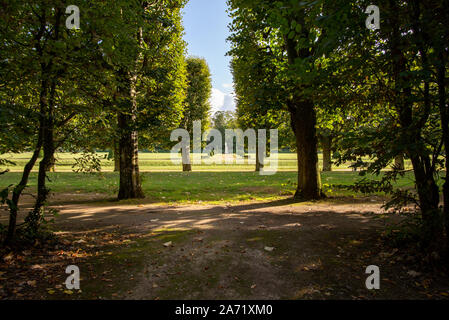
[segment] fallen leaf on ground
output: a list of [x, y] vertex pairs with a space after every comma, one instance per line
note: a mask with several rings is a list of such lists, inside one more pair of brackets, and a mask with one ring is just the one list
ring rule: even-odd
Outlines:
[[27, 284], [30, 286], [35, 287], [36, 285], [36, 280], [31, 280], [33, 281], [29, 280], [31, 281], [27, 281]]
[[44, 269], [42, 266], [38, 265], [34, 265], [30, 268], [34, 270], [40, 269], [38, 270], [43, 269]]
[[411, 270], [407, 272], [408, 275], [412, 277], [417, 277], [421, 275], [422, 274], [413, 270]]
[[167, 242], [163, 244], [165, 247], [169, 247], [172, 246], [172, 241], [168, 241], [170, 242]]
[[13, 255], [14, 254], [10, 253], [4, 257], [3, 259], [6, 263], [7, 262], [13, 259]]

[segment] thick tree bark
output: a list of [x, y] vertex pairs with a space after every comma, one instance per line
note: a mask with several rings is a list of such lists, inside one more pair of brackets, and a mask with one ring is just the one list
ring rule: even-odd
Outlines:
[[137, 106], [134, 86], [133, 81], [126, 72], [122, 70], [119, 74], [120, 80], [120, 86], [119, 91], [120, 97], [120, 110], [124, 110], [118, 113], [119, 146], [120, 162], [120, 183], [118, 196], [118, 200], [138, 198], [144, 198], [144, 194], [141, 187], [140, 175], [138, 161], [138, 134], [135, 127], [136, 123], [136, 116]]
[[120, 113], [118, 117], [118, 126], [121, 131], [121, 135], [119, 144], [120, 154], [120, 184], [118, 198], [120, 200], [125, 199], [140, 198], [144, 197], [141, 187], [140, 176], [138, 162], [138, 153], [137, 132], [128, 126], [134, 121], [132, 116]]
[[306, 200], [319, 199], [324, 196], [321, 189], [321, 183], [320, 174], [318, 166], [317, 143], [316, 124], [316, 115], [312, 101], [299, 101], [289, 106], [292, 127], [295, 135], [296, 141], [298, 164], [298, 183], [295, 198]]
[[322, 136], [321, 141], [323, 153], [323, 170], [324, 172], [328, 172], [332, 171], [332, 158], [331, 160], [332, 155], [331, 151], [332, 145], [332, 138], [329, 136]]
[[120, 170], [120, 156], [119, 145], [118, 143], [114, 141], [114, 150], [113, 154], [114, 162], [114, 172], [119, 172]]
[[401, 153], [401, 155], [397, 155], [394, 160], [395, 161], [394, 165], [396, 169], [400, 170], [404, 170], [405, 168], [405, 164], [404, 157]]
[[[296, 138], [298, 169], [298, 184], [294, 199], [310, 200], [323, 198], [325, 196], [321, 189], [321, 179], [319, 170], [317, 150], [316, 113], [313, 101], [295, 96], [287, 103], [291, 118], [291, 124]], [[311, 56], [310, 48], [304, 48], [298, 51], [297, 44], [294, 40], [285, 37], [288, 61], [290, 65], [294, 65], [297, 59], [306, 58]], [[302, 28], [302, 33], [304, 38], [308, 38], [309, 34], [307, 28]], [[299, 24], [304, 24], [304, 17], [299, 17]], [[299, 91], [303, 88], [296, 88]]]
[[50, 163], [48, 168], [46, 169], [48, 173], [49, 172], [55, 172], [55, 166], [56, 160], [54, 154], [53, 156]]

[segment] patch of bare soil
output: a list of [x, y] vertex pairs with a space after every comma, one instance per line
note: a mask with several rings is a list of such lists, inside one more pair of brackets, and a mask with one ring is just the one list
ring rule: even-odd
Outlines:
[[[58, 242], [38, 245], [20, 252], [5, 253], [0, 263], [0, 298], [5, 299], [270, 299], [444, 299], [449, 295], [449, 282], [446, 275], [424, 270], [411, 254], [386, 246], [381, 237], [386, 225], [402, 219], [398, 217], [383, 218], [380, 199], [368, 199], [364, 202], [332, 199], [315, 203], [294, 204], [287, 200], [264, 203], [245, 203], [237, 205], [211, 205], [161, 206], [142, 204], [128, 205], [107, 201], [100, 194], [89, 199], [75, 198], [69, 202], [57, 197], [53, 204], [61, 211], [52, 228], [57, 232]], [[81, 273], [81, 290], [67, 290], [64, 286], [66, 265], [78, 265]], [[379, 265], [381, 278], [379, 290], [368, 290], [365, 285], [366, 277], [365, 270], [368, 265]], [[5, 221], [4, 211], [0, 216]]]

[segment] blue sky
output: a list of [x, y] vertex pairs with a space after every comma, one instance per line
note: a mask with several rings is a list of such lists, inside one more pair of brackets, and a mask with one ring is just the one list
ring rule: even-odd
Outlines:
[[185, 31], [184, 39], [187, 43], [188, 55], [198, 56], [205, 58], [210, 68], [212, 76], [212, 84], [213, 88], [211, 102], [213, 112], [220, 110], [235, 110], [235, 103], [233, 97], [233, 89], [232, 85], [233, 81], [229, 66], [230, 58], [225, 55], [229, 48], [229, 44], [225, 41], [229, 34], [228, 25], [231, 21], [226, 12], [227, 7], [226, 0], [189, 0], [184, 10], [183, 20]]

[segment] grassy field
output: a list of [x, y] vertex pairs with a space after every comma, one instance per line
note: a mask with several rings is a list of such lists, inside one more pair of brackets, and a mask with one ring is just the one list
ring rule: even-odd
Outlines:
[[[250, 164], [212, 165], [193, 165], [194, 172], [185, 173], [181, 171], [181, 166], [171, 163], [170, 154], [154, 153], [141, 153], [139, 157], [140, 167], [142, 174], [142, 185], [146, 196], [149, 201], [157, 203], [183, 202], [190, 203], [204, 202], [209, 203], [216, 203], [227, 201], [276, 200], [293, 194], [296, 188], [296, 154], [279, 154], [279, 171], [273, 176], [263, 176], [254, 172], [254, 165]], [[54, 193], [78, 194], [87, 193], [99, 193], [114, 196], [118, 193], [119, 178], [118, 173], [113, 172], [113, 161], [103, 158], [107, 153], [100, 153], [102, 169], [100, 173], [91, 174], [75, 173], [72, 168], [77, 156], [69, 153], [60, 153], [56, 155], [56, 172], [49, 173], [48, 185]], [[350, 170], [348, 163], [340, 167], [336, 167], [334, 172], [322, 172], [322, 181], [324, 190], [328, 196], [350, 196], [355, 195], [350, 191], [338, 187], [338, 185], [349, 185], [362, 178], [357, 173]], [[10, 155], [7, 159], [16, 162], [15, 166], [4, 167], [0, 169], [8, 169], [11, 171], [0, 177], [0, 189], [18, 183], [23, 167], [30, 157], [28, 153]], [[34, 193], [37, 180], [37, 164], [30, 176], [29, 185], [29, 191]], [[399, 187], [410, 187], [414, 184], [410, 173], [396, 183]]]
[[[184, 203], [195, 203], [202, 202], [213, 203], [258, 200], [277, 200], [293, 194], [296, 187], [296, 172], [290, 171], [279, 172], [271, 176], [262, 176], [253, 172], [231, 172], [146, 172], [142, 174], [142, 185], [146, 196], [149, 201], [156, 203], [168, 203], [173, 202]], [[83, 174], [68, 172], [49, 173], [49, 180], [48, 185], [54, 193], [80, 194], [85, 193], [99, 193], [113, 196], [117, 194], [119, 179], [118, 173], [107, 172], [100, 174]], [[355, 195], [350, 191], [338, 188], [337, 185], [349, 185], [361, 178], [357, 173], [348, 171], [322, 173], [322, 179], [324, 190], [328, 196], [350, 196]], [[16, 184], [20, 179], [20, 172], [11, 172], [2, 176], [0, 180], [0, 189], [12, 184]], [[396, 183], [400, 187], [410, 187], [414, 184], [411, 175], [407, 175]], [[29, 188], [30, 192], [34, 192], [37, 181], [37, 172], [30, 175]]]
[[[182, 166], [178, 164], [174, 164], [171, 160], [169, 153], [139, 153], [139, 165], [141, 172], [179, 171], [182, 171]], [[193, 165], [193, 171], [254, 171], [254, 164], [243, 164], [214, 164], [210, 165], [203, 163], [200, 165]], [[31, 157], [31, 153], [22, 153], [18, 154], [6, 154], [1, 156], [1, 158], [9, 160], [17, 165], [0, 166], [0, 170], [8, 169], [12, 172], [22, 171], [25, 165]], [[56, 172], [72, 172], [75, 159], [81, 156], [80, 154], [64, 153], [56, 153]], [[296, 154], [292, 153], [279, 153], [278, 171], [297, 171]], [[114, 168], [113, 160], [107, 160], [107, 153], [96, 153], [102, 158], [101, 163], [102, 172], [112, 172]], [[346, 163], [338, 167], [333, 166], [335, 171], [344, 171], [351, 170], [350, 163]], [[320, 168], [322, 165], [322, 155], [319, 154]], [[410, 162], [407, 160], [405, 164], [408, 169], [410, 166]], [[37, 171], [38, 166], [36, 165], [33, 171]]]

